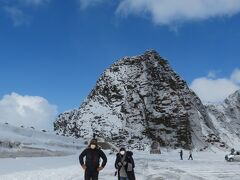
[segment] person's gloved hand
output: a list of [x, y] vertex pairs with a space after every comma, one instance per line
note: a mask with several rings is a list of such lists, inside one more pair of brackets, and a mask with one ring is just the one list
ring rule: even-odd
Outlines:
[[103, 167], [99, 167], [98, 166], [97, 171], [99, 171], [103, 170]]
[[85, 171], [87, 169], [86, 165], [82, 165], [82, 167]]
[[123, 164], [120, 162], [118, 162], [117, 166], [118, 165], [120, 168]]
[[123, 163], [123, 166], [126, 166], [127, 162], [125, 161], [123, 161], [122, 165]]

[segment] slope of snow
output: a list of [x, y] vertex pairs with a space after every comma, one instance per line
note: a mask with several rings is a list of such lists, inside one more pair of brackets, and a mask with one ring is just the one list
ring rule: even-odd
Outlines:
[[[137, 180], [165, 180], [163, 179], [172, 180], [218, 180], [220, 179], [225, 180], [229, 179], [234, 180], [239, 180], [240, 173], [239, 168], [240, 162], [235, 162], [229, 163], [224, 160], [224, 156], [227, 152], [193, 152], [194, 161], [187, 160], [188, 152], [184, 150], [184, 161], [179, 160], [179, 155], [178, 151], [170, 151], [172, 152], [163, 151], [162, 155], [151, 155], [145, 152], [134, 152], [134, 157], [136, 166], [135, 171]], [[32, 158], [4, 159], [0, 161], [0, 180], [50, 180], [54, 179], [63, 180], [74, 180], [83, 179], [83, 171], [79, 165], [78, 158], [78, 154], [72, 156], [62, 157]], [[118, 178], [113, 175], [115, 171], [114, 167], [115, 155], [108, 155], [108, 163], [104, 170], [100, 173], [99, 180], [113, 180]], [[22, 164], [25, 164], [25, 169], [22, 168]]]
[[218, 129], [219, 137], [230, 146], [235, 148], [240, 149], [240, 90], [232, 94], [222, 103], [207, 105], [206, 106], [209, 115], [215, 128]]
[[69, 137], [65, 137], [61, 136], [51, 133], [38, 131], [31, 129], [24, 128], [20, 128], [6, 124], [0, 124], [0, 157], [5, 157], [34, 156], [47, 156], [64, 155], [71, 154], [75, 152], [79, 149], [83, 147], [83, 140]]

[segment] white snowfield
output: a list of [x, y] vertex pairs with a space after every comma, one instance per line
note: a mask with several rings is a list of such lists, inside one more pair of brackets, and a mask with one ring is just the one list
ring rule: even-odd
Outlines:
[[54, 156], [62, 156], [67, 155], [74, 154], [80, 149], [84, 147], [84, 143], [83, 139], [77, 139], [70, 137], [65, 137], [54, 134], [54, 133], [38, 131], [31, 128], [22, 128], [0, 123], [0, 158], [15, 157], [31, 157]]
[[[151, 155], [146, 152], [134, 152], [134, 156], [136, 166], [135, 171], [137, 180], [220, 180], [218, 179], [227, 180], [240, 180], [239, 162], [226, 162], [224, 159], [226, 152], [193, 152], [193, 156], [194, 160], [187, 160], [188, 156], [188, 152], [184, 150], [184, 160], [180, 161], [178, 152], [177, 150], [169, 152], [163, 151], [161, 155]], [[70, 156], [62, 157], [52, 157], [32, 158], [0, 159], [0, 179], [3, 180], [78, 180], [84, 179], [83, 176], [84, 173], [79, 164], [78, 158], [78, 154]], [[108, 162], [104, 170], [100, 173], [99, 180], [118, 180], [114, 175], [115, 170], [114, 167], [115, 155], [109, 155], [109, 153], [105, 151], [108, 158]]]
[[[5, 157], [0, 159], [0, 180], [78, 180], [83, 179], [84, 173], [79, 164], [78, 156], [85, 147], [84, 140], [81, 139], [77, 140], [73, 138], [59, 136], [49, 133], [45, 133], [40, 131], [36, 131], [32, 129], [18, 128], [13, 126], [0, 124], [0, 157]], [[217, 149], [210, 151], [210, 148], [208, 152], [194, 152], [193, 155], [194, 161], [187, 160], [188, 152], [184, 150], [184, 161], [179, 160], [179, 151], [173, 150], [170, 151], [162, 150], [162, 154], [158, 155], [151, 155], [147, 152], [134, 151], [134, 157], [136, 166], [135, 171], [137, 180], [216, 180], [220, 179], [227, 180], [240, 180], [239, 162], [227, 162], [223, 159], [227, 153]], [[107, 165], [101, 173], [100, 172], [99, 180], [118, 180], [114, 175], [115, 169], [114, 170], [115, 154], [110, 155], [108, 150], [104, 152], [107, 154], [108, 160]]]

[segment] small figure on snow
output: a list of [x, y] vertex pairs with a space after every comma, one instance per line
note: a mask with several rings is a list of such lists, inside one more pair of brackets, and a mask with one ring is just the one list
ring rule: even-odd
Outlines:
[[183, 150], [181, 149], [179, 153], [180, 153], [180, 160], [183, 160]]
[[231, 150], [231, 153], [229, 154], [234, 155], [235, 153], [235, 149], [233, 147]]
[[188, 160], [191, 160], [189, 159], [193, 160], [192, 154], [192, 150], [189, 151], [189, 156]]
[[[107, 158], [103, 151], [98, 147], [97, 143], [97, 139], [92, 139], [90, 142], [89, 146], [81, 153], [79, 157], [79, 161], [81, 165], [85, 172], [84, 178], [86, 179], [84, 180], [98, 180], [98, 176], [100, 171], [104, 168], [107, 162]], [[100, 166], [100, 158], [103, 160]], [[85, 157], [85, 162], [84, 160]]]
[[117, 168], [118, 180], [135, 180], [135, 175], [134, 171], [135, 165], [132, 155], [134, 154], [130, 151], [126, 151], [126, 149], [125, 148], [121, 148], [119, 152], [116, 156], [115, 166], [116, 170]]

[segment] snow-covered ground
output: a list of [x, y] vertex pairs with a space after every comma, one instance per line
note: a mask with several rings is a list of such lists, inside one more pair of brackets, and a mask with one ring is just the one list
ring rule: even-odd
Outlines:
[[35, 130], [31, 128], [22, 128], [0, 123], [0, 158], [15, 157], [28, 157], [57, 156], [61, 156], [65, 155], [74, 154], [80, 149], [83, 148], [84, 140], [82, 139], [77, 139], [70, 137], [65, 137], [57, 135], [52, 132], [44, 132]]
[[[85, 146], [83, 138], [78, 140], [73, 138], [58, 136], [52, 133], [48, 133], [26, 128], [19, 128], [4, 124], [0, 124], [0, 157], [5, 157], [0, 159], [0, 180], [51, 180], [55, 179], [62, 180], [72, 180], [83, 179], [83, 171], [80, 166], [78, 160], [78, 156]], [[193, 152], [194, 161], [187, 160], [188, 152], [184, 152], [184, 161], [179, 160], [179, 155], [178, 151], [172, 151], [162, 150], [162, 155], [151, 155], [145, 152], [134, 151], [134, 157], [136, 165], [136, 180], [200, 180], [204, 179], [211, 180], [219, 179], [230, 180], [240, 180], [239, 162], [234, 162], [230, 163], [225, 161], [224, 156], [228, 153], [222, 151], [219, 149], [212, 147], [212, 150], [208, 149], [208, 152]], [[108, 157], [108, 162], [106, 167], [100, 174], [100, 180], [112, 180], [117, 179], [114, 175], [115, 170], [114, 168], [115, 154], [110, 155], [109, 151], [105, 151]]]
[[[136, 171], [136, 180], [214, 180], [220, 179], [229, 180], [240, 180], [240, 170], [239, 172], [240, 162], [235, 162], [229, 163], [224, 160], [225, 152], [217, 151], [219, 152], [193, 152], [194, 161], [187, 160], [188, 152], [184, 152], [184, 161], [179, 160], [179, 155], [178, 151], [173, 151], [169, 152], [165, 151], [160, 155], [151, 155], [145, 152], [134, 152], [134, 157], [136, 165], [135, 171]], [[76, 180], [83, 179], [83, 170], [80, 168], [78, 160], [78, 154], [75, 155], [62, 157], [52, 157], [32, 158], [0, 159], [0, 180], [51, 180], [55, 179], [62, 180]], [[114, 175], [114, 167], [115, 155], [109, 155], [107, 151], [108, 161], [106, 168], [100, 173], [99, 180], [112, 180], [117, 179]]]

